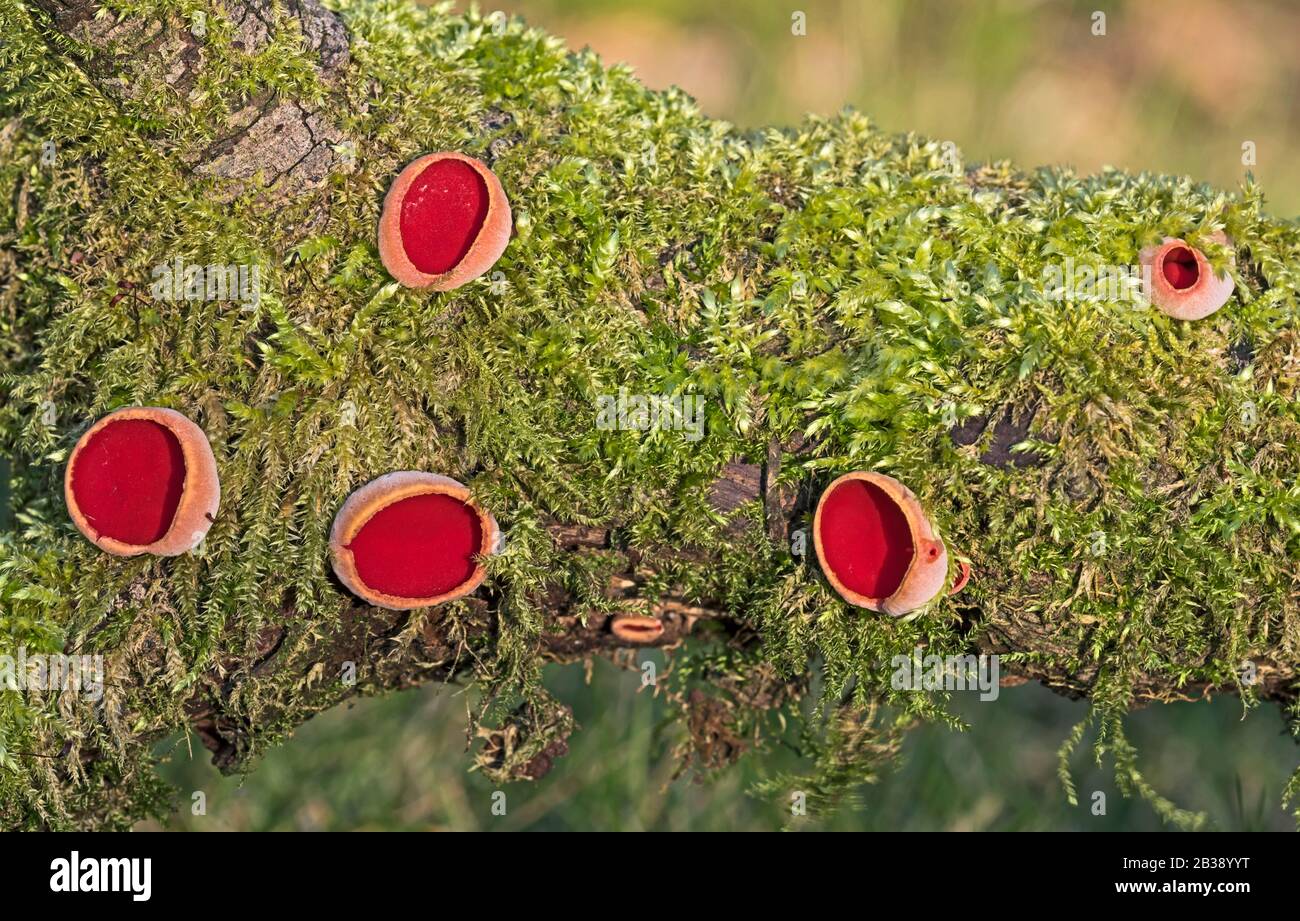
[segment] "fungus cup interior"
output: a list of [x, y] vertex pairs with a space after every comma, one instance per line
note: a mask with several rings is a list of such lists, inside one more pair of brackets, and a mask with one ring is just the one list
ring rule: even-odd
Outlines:
[[909, 523], [901, 507], [878, 485], [864, 480], [848, 480], [835, 487], [825, 499], [821, 509], [820, 536], [825, 563], [845, 587], [869, 599], [880, 600], [892, 596], [899, 588], [913, 559], [914, 549]]
[[484, 552], [482, 527], [476, 509], [457, 498], [442, 494], [422, 494], [401, 499], [381, 509], [365, 522], [347, 547], [353, 556], [358, 575], [366, 586], [388, 595], [401, 598], [430, 598], [448, 593], [470, 580], [476, 568], [474, 555]]
[[1196, 256], [1189, 248], [1181, 246], [1175, 246], [1166, 253], [1162, 263], [1162, 271], [1165, 278], [1174, 289], [1184, 290], [1193, 286], [1197, 282], [1199, 275], [1199, 268]]
[[400, 235], [407, 257], [420, 272], [433, 275], [444, 274], [460, 263], [469, 252], [486, 219], [489, 201], [488, 188], [482, 176], [468, 164], [460, 160], [448, 158], [434, 161], [421, 172], [406, 190], [400, 209]]
[[77, 454], [71, 478], [72, 495], [80, 511], [99, 534], [129, 545], [144, 546], [163, 539], [172, 524], [184, 489], [186, 469], [181, 443], [175, 434], [165, 426], [147, 419], [124, 419], [111, 422], [93, 434]]

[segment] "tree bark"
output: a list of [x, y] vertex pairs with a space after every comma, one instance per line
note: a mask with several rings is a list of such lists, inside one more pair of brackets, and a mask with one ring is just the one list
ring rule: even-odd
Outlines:
[[[223, 770], [237, 770], [261, 749], [261, 738], [288, 729], [279, 720], [298, 721], [351, 696], [473, 676], [473, 645], [499, 631], [502, 598], [487, 584], [452, 618], [434, 612], [390, 613], [357, 604], [349, 608], [338, 629], [327, 635], [297, 636], [292, 598], [281, 613], [283, 625], [266, 628], [248, 647], [220, 654], [183, 695], [184, 716]], [[293, 207], [298, 222], [286, 248], [303, 239], [324, 220], [330, 206], [330, 176], [355, 165], [347, 117], [366, 108], [367, 101], [349, 96], [340, 77], [354, 63], [347, 20], [313, 0], [220, 0], [236, 46], [251, 54], [267, 47], [283, 18], [296, 23], [304, 46], [313, 52], [319, 95], [266, 90], [252, 94], [214, 135], [199, 145], [173, 135], [152, 140], [159, 154], [185, 173], [219, 180], [217, 188], [231, 199], [254, 187], [268, 208]], [[607, 604], [596, 610], [557, 583], [532, 598], [546, 621], [535, 653], [547, 662], [579, 662], [597, 656], [625, 657], [630, 646], [609, 631], [615, 613], [649, 614], [664, 624], [663, 634], [642, 645], [674, 650], [704, 622], [735, 649], [755, 650], [763, 643], [751, 619], [728, 608], [727, 599], [692, 597], [658, 585], [656, 563], [624, 541], [624, 521], [609, 520], [595, 525], [553, 520], [546, 529], [557, 551], [601, 557], [613, 574], [603, 589]], [[110, 101], [129, 106], [145, 75], [162, 75], [178, 112], [186, 109], [206, 60], [205, 44], [194, 36], [194, 24], [178, 19], [120, 18], [94, 0], [34, 0], [52, 58], [69, 60]], [[817, 455], [818, 439], [772, 440], [760, 463], [737, 457], [708, 487], [709, 502], [738, 546], [765, 541], [787, 549], [798, 531], [808, 531], [817, 484], [810, 476], [794, 487], [779, 474]], [[1003, 608], [992, 614], [959, 599], [960, 633], [969, 652], [990, 654], [1033, 653], [1003, 666], [1004, 685], [1033, 680], [1072, 697], [1088, 697], [1099, 677], [1098, 663], [1063, 671], [1061, 664], [1075, 653], [1039, 615]], [[565, 715], [524, 709], [502, 730], [486, 730], [485, 763], [500, 768], [518, 751], [526, 754], [511, 769], [514, 776], [539, 777], [564, 750]], [[1009, 450], [1029, 435], [1037, 406], [1029, 405], [994, 411], [952, 429], [956, 447], [988, 442], [979, 459], [991, 467], [1044, 465], [1043, 455]], [[262, 700], [266, 725], [251, 726], [230, 710], [249, 680], [271, 672], [307, 674], [305, 685], [285, 686], [282, 699]], [[1261, 697], [1291, 706], [1297, 699], [1297, 663], [1259, 659], [1257, 689]], [[1138, 679], [1131, 688], [1134, 702], [1190, 699], [1221, 689], [1201, 684], [1180, 684], [1161, 674]], [[771, 697], [770, 706], [803, 692], [806, 678], [793, 675]], [[713, 552], [683, 545], [668, 552], [675, 560], [707, 561]], [[108, 754], [93, 744], [78, 751], [84, 769]], [[536, 750], [526, 748], [522, 734], [543, 726], [549, 730]], [[342, 686], [331, 680], [351, 663], [360, 667], [354, 684]]]

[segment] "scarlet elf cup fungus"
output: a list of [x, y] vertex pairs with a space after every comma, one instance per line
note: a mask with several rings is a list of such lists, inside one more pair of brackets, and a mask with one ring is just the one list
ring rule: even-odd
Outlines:
[[899, 481], [879, 473], [858, 471], [845, 474], [830, 484], [819, 500], [813, 523], [815, 549], [823, 572], [834, 589], [850, 604], [899, 616], [924, 605], [939, 593], [947, 576], [947, 554], [944, 544], [934, 532], [916, 496]]
[[503, 188], [494, 173], [479, 160], [454, 152], [440, 152], [423, 155], [406, 166], [392, 183], [385, 199], [379, 227], [379, 250], [382, 262], [393, 277], [405, 287], [449, 291], [483, 275], [501, 256], [509, 241], [512, 223], [510, 206]]
[[485, 578], [485, 566], [474, 558], [494, 553], [501, 535], [494, 518], [472, 501], [468, 488], [452, 478], [424, 472], [402, 471], [382, 475], [354, 492], [336, 515], [329, 539], [333, 569], [347, 588], [367, 602], [390, 610], [406, 610], [446, 602], [473, 592]]
[[[1197, 320], [1212, 314], [1224, 305], [1234, 290], [1234, 283], [1230, 275], [1217, 276], [1201, 251], [1178, 238], [1165, 238], [1161, 244], [1144, 248], [1140, 254], [1140, 261], [1147, 271], [1144, 278], [1149, 299], [1162, 311], [1172, 317], [1183, 320]], [[1216, 232], [1208, 238], [1222, 245], [1231, 245], [1223, 232]]]
[[664, 624], [657, 618], [645, 615], [633, 615], [622, 614], [614, 616], [610, 623], [610, 629], [612, 634], [621, 641], [632, 644], [645, 644], [654, 642], [662, 636], [665, 630]]
[[96, 422], [76, 443], [65, 470], [64, 496], [71, 516], [78, 529], [94, 544], [112, 555], [129, 556], [147, 553], [163, 556], [176, 556], [196, 547], [207, 533], [219, 507], [220, 487], [215, 458], [203, 430], [182, 414], [166, 408], [136, 407], [115, 411]]

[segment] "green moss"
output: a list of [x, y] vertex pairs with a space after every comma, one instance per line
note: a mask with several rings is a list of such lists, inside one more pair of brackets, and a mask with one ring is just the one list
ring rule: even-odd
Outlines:
[[[491, 563], [501, 630], [472, 644], [476, 675], [492, 685], [499, 708], [523, 693], [540, 714], [538, 640], [548, 628], [537, 594], [556, 580], [598, 608], [599, 554], [557, 554], [542, 528], [546, 519], [621, 523], [617, 538], [663, 564], [662, 582], [716, 600], [763, 637], [758, 658], [794, 680], [817, 667], [833, 699], [848, 701], [819, 752], [818, 802], [869, 776], [894, 737], [860, 715], [887, 704], [898, 720], [945, 719], [943, 695], [898, 693], [887, 685], [893, 655], [967, 649], [961, 613], [979, 610], [982, 630], [1032, 620], [1042, 641], [1008, 657], [1043, 671], [1093, 674], [1100, 752], [1113, 752], [1124, 789], [1146, 797], [1174, 822], [1191, 822], [1141, 780], [1119, 722], [1139, 682], [1232, 685], [1246, 656], [1294, 665], [1300, 655], [1300, 620], [1292, 576], [1300, 546], [1296, 315], [1300, 227], [1268, 217], [1256, 186], [1232, 196], [1173, 177], [1042, 169], [1026, 176], [1001, 163], [954, 175], [938, 141], [883, 132], [855, 111], [747, 136], [705, 118], [682, 92], [650, 93], [629, 76], [524, 25], [383, 0], [337, 0], [353, 44], [341, 87], [324, 87], [286, 19], [255, 56], [232, 48], [230, 26], [211, 8], [199, 84], [185, 102], [163, 85], [138, 87], [128, 103], [103, 96], [42, 33], [41, 17], [12, 0], [0, 0], [0, 118], [13, 119], [0, 146], [0, 234], [12, 284], [0, 300], [0, 450], [14, 459], [15, 524], [0, 540], [0, 649], [102, 651], [120, 682], [109, 709], [0, 692], [0, 817], [5, 825], [123, 824], [164, 806], [145, 742], [189, 723], [182, 702], [216, 665], [240, 675], [227, 715], [250, 728], [254, 754], [348, 691], [300, 657], [337, 629], [349, 602], [328, 577], [326, 538], [334, 510], [355, 486], [389, 469], [434, 469], [467, 481], [506, 527], [508, 552]], [[789, 549], [754, 540], [738, 548], [706, 506], [708, 484], [733, 456], [761, 460], [770, 441], [802, 435], [811, 446], [781, 474], [791, 485], [869, 466], [900, 476], [921, 496], [953, 550], [975, 564], [972, 587], [905, 620], [865, 616], [844, 606]], [[167, 561], [106, 559], [73, 532], [59, 500], [61, 465], [85, 424], [112, 408], [133, 403], [176, 406], [207, 429], [222, 469], [223, 509], [201, 553]], [[516, 210], [516, 236], [491, 276], [446, 295], [399, 290], [381, 268], [373, 236], [383, 191], [402, 164], [424, 151], [451, 148], [492, 159]], [[301, 207], [266, 208], [255, 187], [226, 202], [215, 180], [188, 174], [173, 152], [212, 140], [225, 116], [262, 91], [326, 102], [356, 147], [356, 167], [330, 177], [328, 215], [303, 238]], [[1163, 234], [1198, 240], [1222, 227], [1237, 244], [1236, 295], [1214, 318], [1191, 325], [1125, 304], [1050, 300], [1040, 278], [1062, 259], [1126, 265]], [[602, 432], [594, 424], [597, 394], [698, 394], [707, 402], [707, 436], [691, 445], [677, 432]], [[176, 260], [258, 265], [263, 294], [257, 306], [149, 299], [151, 268]], [[954, 423], [1034, 406], [1033, 466], [991, 466], [950, 438]], [[290, 667], [252, 674], [259, 635], [284, 625]], [[135, 2], [112, 8], [177, 21], [205, 5]], [[90, 775], [61, 773], [69, 748], [101, 751]], [[689, 544], [722, 559], [715, 568], [670, 561], [671, 549]], [[1248, 342], [1254, 357], [1238, 370], [1228, 350]]]

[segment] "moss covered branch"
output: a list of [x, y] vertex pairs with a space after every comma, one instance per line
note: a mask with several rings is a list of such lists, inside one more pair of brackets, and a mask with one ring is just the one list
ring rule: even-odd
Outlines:
[[[948, 720], [945, 692], [893, 688], [896, 655], [999, 653], [1004, 675], [1093, 699], [1094, 747], [1113, 756], [1120, 782], [1178, 824], [1197, 823], [1144, 782], [1122, 728], [1131, 706], [1231, 690], [1249, 707], [1270, 700], [1297, 727], [1300, 559], [1300, 227], [1269, 216], [1253, 183], [1230, 195], [1181, 178], [960, 163], [942, 141], [883, 132], [857, 112], [749, 134], [705, 117], [680, 90], [659, 93], [517, 21], [369, 0], [0, 0], [0, 453], [8, 458], [11, 515], [0, 532], [0, 653], [102, 655], [104, 695], [0, 690], [0, 825], [24, 827], [122, 826], [170, 807], [153, 769], [153, 743], [178, 729], [195, 732], [225, 770], [240, 770], [314, 714], [348, 697], [441, 680], [481, 685], [478, 764], [504, 778], [536, 777], [563, 753], [573, 718], [540, 687], [542, 663], [636, 655], [610, 625], [616, 616], [654, 617], [666, 627], [650, 644], [674, 650], [664, 689], [681, 710], [683, 760], [706, 773], [773, 739], [773, 713], [798, 719], [798, 699], [820, 686], [834, 717], [797, 730], [810, 756], [808, 778], [773, 778], [767, 793], [797, 782], [825, 807], [881, 769], [915, 720]], [[72, 444], [104, 412], [132, 404], [174, 407], [202, 425], [216, 453], [225, 499], [208, 537], [195, 552], [171, 559], [105, 557], [72, 529], [57, 485]], [[506, 544], [472, 598], [399, 614], [359, 604], [329, 573], [329, 522], [353, 488], [394, 469], [431, 470], [461, 479], [504, 528]], [[973, 579], [968, 589], [899, 620], [848, 607], [810, 561], [809, 514], [821, 487], [848, 469], [879, 469], [909, 484]], [[489, 163], [511, 197], [515, 235], [491, 274], [449, 294], [401, 290], [381, 266], [374, 234], [386, 185], [416, 155], [456, 149]], [[1208, 319], [1183, 323], [1125, 297], [1060, 297], [1042, 280], [1063, 264], [1129, 266], [1164, 236], [1200, 244], [1236, 285], [1228, 305]], [[597, 426], [599, 398], [618, 393], [700, 399], [703, 437], [677, 427]], [[256, 298], [166, 298], [150, 290], [158, 266], [255, 266]]]

